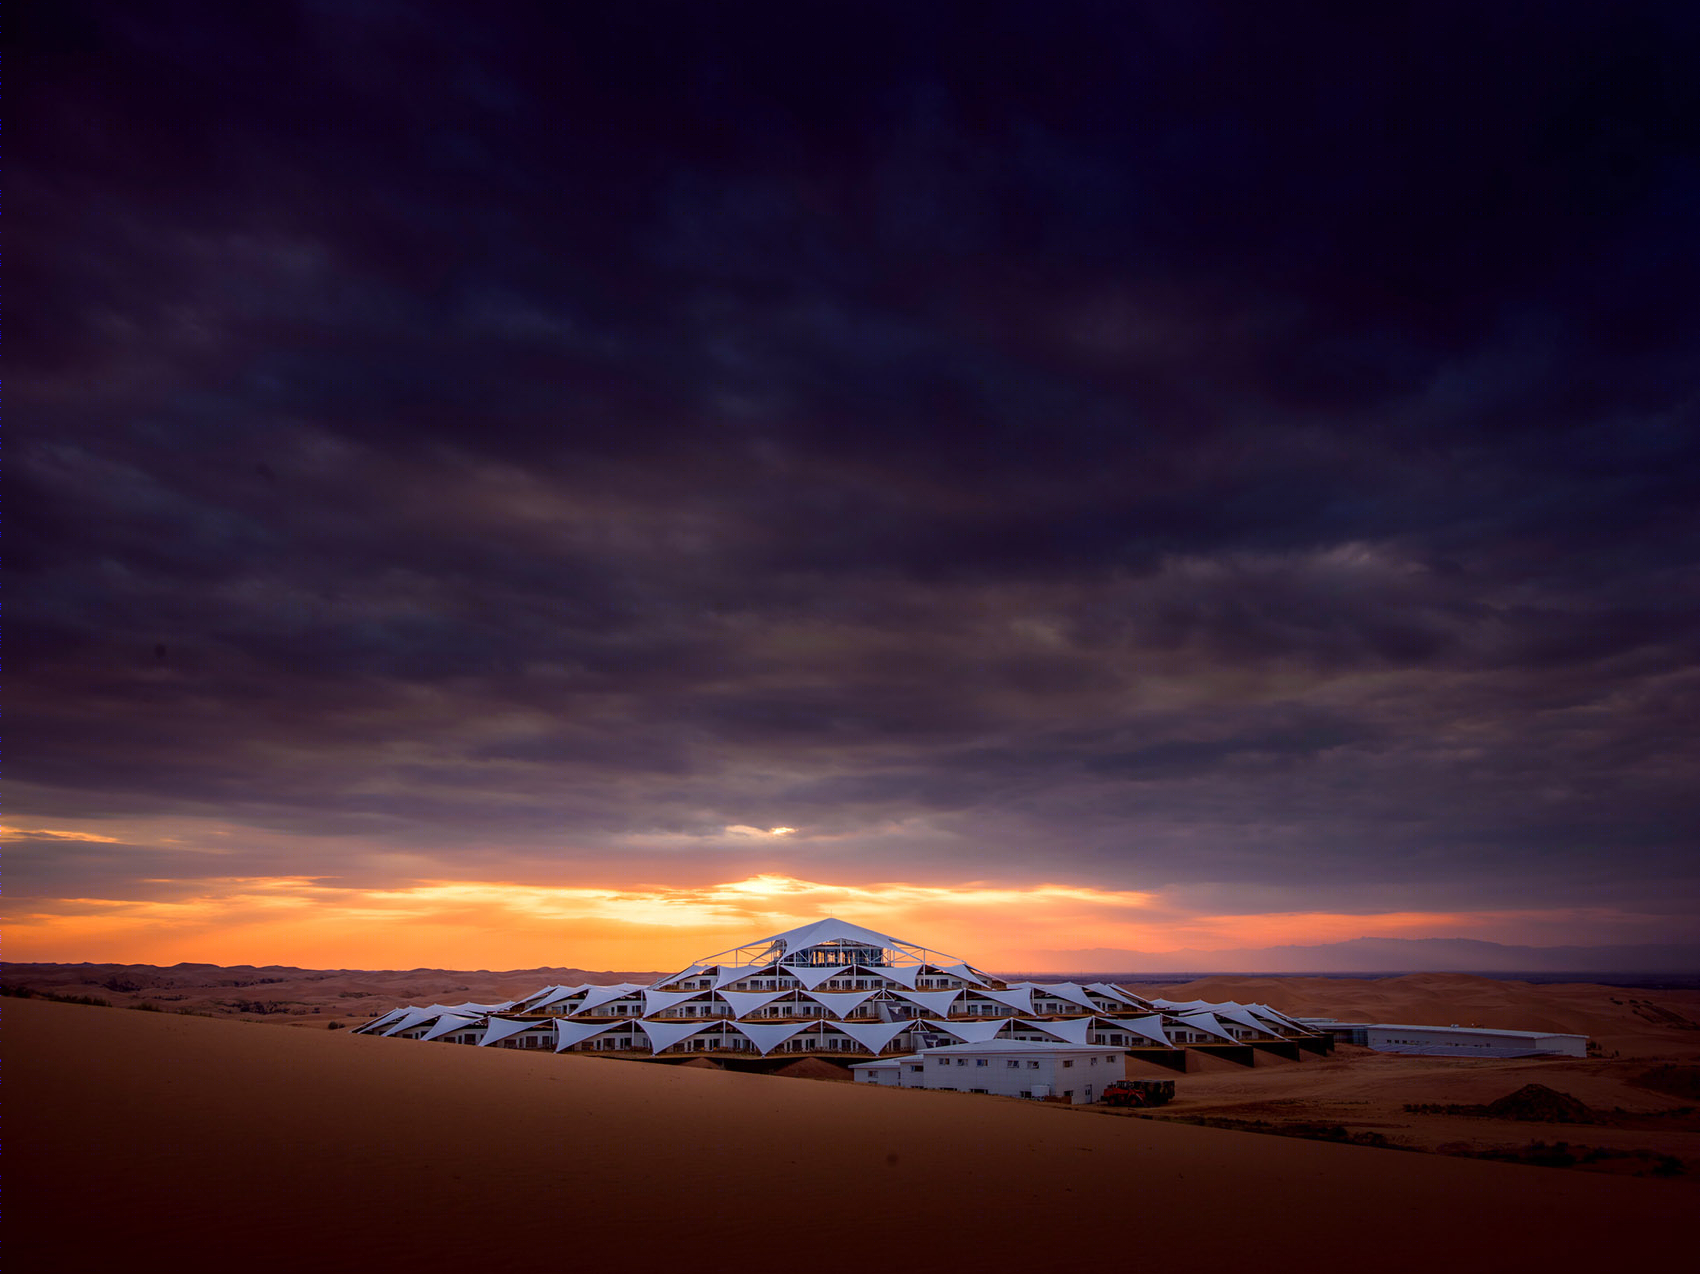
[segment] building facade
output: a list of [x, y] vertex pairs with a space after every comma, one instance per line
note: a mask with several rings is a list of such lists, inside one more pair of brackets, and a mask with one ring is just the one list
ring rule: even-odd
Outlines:
[[357, 1032], [418, 1040], [651, 1058], [696, 1055], [759, 1060], [811, 1053], [850, 1062], [966, 1045], [1031, 1044], [1167, 1053], [1190, 1047], [1328, 1045], [1328, 1039], [1264, 1004], [1151, 1001], [1108, 983], [1005, 982], [953, 956], [835, 919], [829, 918], [707, 957], [651, 984], [549, 986], [515, 1002], [399, 1007], [357, 1028]]

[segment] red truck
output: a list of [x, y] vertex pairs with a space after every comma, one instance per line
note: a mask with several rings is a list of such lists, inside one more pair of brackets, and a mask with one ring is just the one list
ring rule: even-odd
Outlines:
[[1112, 1082], [1105, 1087], [1100, 1099], [1107, 1106], [1145, 1108], [1164, 1105], [1175, 1097], [1175, 1080], [1121, 1080]]

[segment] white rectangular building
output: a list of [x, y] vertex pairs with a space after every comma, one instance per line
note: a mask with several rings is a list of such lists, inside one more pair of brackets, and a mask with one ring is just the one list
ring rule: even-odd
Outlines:
[[1509, 1058], [1543, 1056], [1586, 1058], [1586, 1035], [1455, 1026], [1431, 1026], [1396, 1024], [1363, 1024], [1361, 1028], [1365, 1045], [1375, 1051], [1435, 1056], [1456, 1056], [1486, 1058]]
[[965, 1043], [924, 1049], [912, 1055], [860, 1064], [852, 1067], [857, 1082], [903, 1087], [974, 1092], [1033, 1099], [1058, 1097], [1077, 1105], [1096, 1101], [1109, 1083], [1126, 1077], [1125, 1050], [1117, 1047], [1003, 1040], [980, 1043]]

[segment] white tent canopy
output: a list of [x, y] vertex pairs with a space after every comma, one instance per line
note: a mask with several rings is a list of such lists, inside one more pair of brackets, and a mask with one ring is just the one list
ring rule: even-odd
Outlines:
[[1023, 1024], [1055, 1036], [1060, 1040], [1070, 1043], [1083, 1045], [1088, 1043], [1091, 1024], [1090, 1017], [1058, 1020], [1022, 1019]]
[[1019, 1013], [1033, 1013], [1031, 988], [1023, 986], [1004, 991], [981, 989], [975, 992], [979, 995], [996, 1001], [1014, 1009]]
[[665, 1011], [681, 1003], [695, 998], [705, 993], [697, 990], [678, 992], [661, 992], [649, 989], [643, 990], [644, 1012], [646, 1016]]
[[1162, 1030], [1162, 1014], [1153, 1014], [1148, 1016], [1130, 1019], [1120, 1018], [1106, 1018], [1101, 1020], [1112, 1025], [1116, 1029], [1121, 1029], [1140, 1036], [1162, 1046], [1169, 1047], [1171, 1043]]
[[479, 1046], [486, 1046], [539, 1025], [531, 1021], [503, 1019], [492, 1017], [478, 1042]]
[[911, 990], [915, 989], [922, 966], [916, 965], [904, 966], [858, 966], [858, 972], [879, 975]]
[[910, 1022], [890, 1023], [839, 1023], [838, 1029], [859, 1043], [870, 1052], [877, 1054], [898, 1035], [912, 1026]]
[[902, 1000], [915, 1004], [932, 1014], [946, 1015], [963, 992], [955, 990], [945, 991], [922, 992], [916, 991], [899, 991], [892, 993]]
[[833, 977], [851, 972], [851, 968], [843, 966], [796, 966], [783, 968], [783, 972], [795, 977], [806, 989], [811, 990]]
[[762, 1056], [766, 1056], [771, 1050], [805, 1029], [810, 1023], [789, 1023], [762, 1025], [742, 1022], [737, 1022], [732, 1024], [738, 1031], [750, 1039]]
[[925, 1019], [924, 1024], [941, 1032], [951, 1034], [966, 1043], [983, 1042], [994, 1039], [1003, 1027], [1009, 1023], [1009, 1019], [994, 1019], [979, 1021], [953, 1021], [942, 1019]]
[[622, 983], [608, 986], [592, 986], [586, 991], [585, 996], [578, 1009], [578, 1013], [584, 1013], [644, 989], [640, 984]]
[[1189, 1028], [1218, 1036], [1227, 1042], [1239, 1043], [1215, 1016], [1208, 1012], [1193, 1012], [1180, 1015], [1176, 1020]]
[[429, 1041], [464, 1028], [477, 1025], [481, 1021], [478, 1017], [444, 1014], [430, 1030], [420, 1037], [422, 1041]]
[[639, 1024], [649, 1039], [653, 1052], [659, 1053], [683, 1039], [719, 1024], [713, 1021], [685, 1022], [676, 1023], [643, 1021]]
[[953, 963], [945, 965], [937, 966], [941, 972], [960, 977], [980, 987], [985, 987], [989, 985], [982, 976], [965, 963]]
[[734, 1015], [739, 1018], [746, 1017], [768, 1004], [785, 996], [789, 992], [781, 991], [753, 992], [741, 992], [719, 991], [717, 996], [731, 1007]]
[[603, 1033], [624, 1029], [628, 1023], [609, 1023], [575, 1022], [562, 1020], [556, 1022], [556, 1042], [555, 1051], [561, 1051]]
[[858, 1008], [878, 992], [874, 991], [843, 992], [820, 992], [808, 991], [803, 993], [806, 997], [823, 1005], [833, 1017], [840, 1020]]

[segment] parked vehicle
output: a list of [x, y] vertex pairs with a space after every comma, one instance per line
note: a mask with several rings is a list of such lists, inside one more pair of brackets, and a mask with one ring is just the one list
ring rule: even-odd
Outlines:
[[1142, 1108], [1164, 1105], [1175, 1097], [1175, 1080], [1121, 1080], [1112, 1082], [1104, 1089], [1100, 1100], [1108, 1106]]

